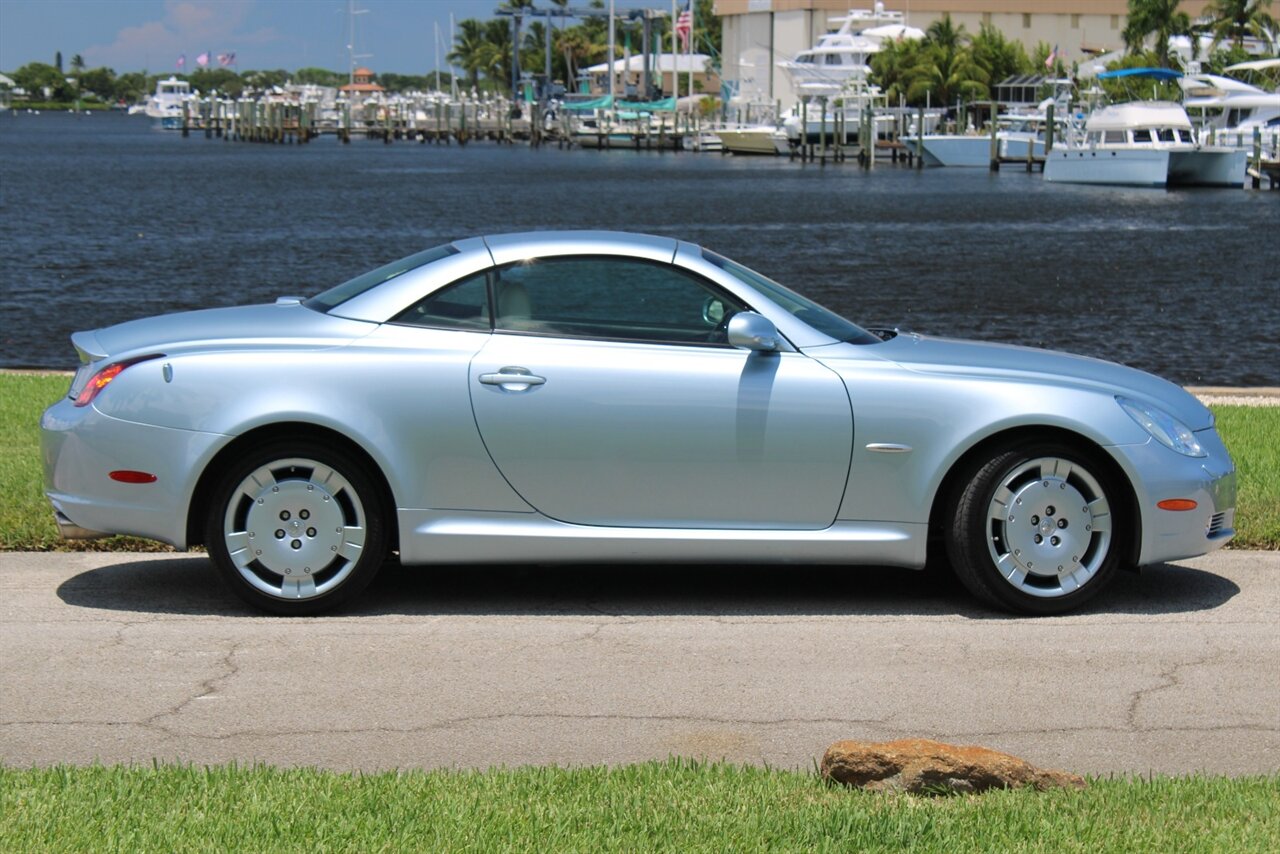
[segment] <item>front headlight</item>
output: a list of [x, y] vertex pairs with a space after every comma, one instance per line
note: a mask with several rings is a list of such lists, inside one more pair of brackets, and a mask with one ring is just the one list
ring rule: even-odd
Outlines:
[[1145, 429], [1152, 437], [1176, 452], [1191, 457], [1203, 457], [1208, 456], [1190, 428], [1162, 409], [1117, 395], [1116, 401], [1132, 419]]

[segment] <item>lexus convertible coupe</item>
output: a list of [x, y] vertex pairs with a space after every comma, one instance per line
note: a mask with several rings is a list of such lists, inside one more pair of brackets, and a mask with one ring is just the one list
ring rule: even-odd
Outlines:
[[81, 361], [67, 397], [46, 410], [41, 423], [46, 490], [65, 537], [134, 534], [185, 549], [202, 543], [230, 589], [258, 608], [281, 614], [315, 614], [358, 595], [392, 552], [406, 565], [512, 562], [740, 562], [866, 564], [921, 569], [929, 556], [949, 563], [965, 586], [989, 605], [1034, 615], [1067, 611], [1098, 594], [1120, 569], [1205, 554], [1234, 536], [1235, 470], [1208, 409], [1173, 383], [1119, 365], [1047, 351], [864, 329], [738, 263], [677, 239], [606, 232], [542, 232], [458, 240], [388, 264], [309, 298], [143, 319], [71, 336]]

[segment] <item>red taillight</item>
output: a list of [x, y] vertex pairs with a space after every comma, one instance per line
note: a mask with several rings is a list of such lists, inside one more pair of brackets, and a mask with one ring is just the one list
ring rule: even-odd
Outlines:
[[124, 483], [135, 484], [144, 484], [156, 482], [157, 478], [156, 475], [144, 472], [131, 470], [117, 470], [109, 472], [109, 477], [113, 480]]
[[135, 364], [146, 361], [161, 358], [163, 354], [152, 354], [111, 364], [96, 372], [87, 382], [75, 400], [74, 405], [80, 407], [89, 405], [105, 387], [127, 368]]

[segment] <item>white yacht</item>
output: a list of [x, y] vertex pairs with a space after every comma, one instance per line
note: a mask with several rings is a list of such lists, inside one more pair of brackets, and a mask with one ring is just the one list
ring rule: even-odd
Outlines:
[[157, 121], [158, 126], [167, 129], [181, 129], [183, 116], [183, 104], [193, 100], [195, 96], [188, 82], [173, 76], [157, 81], [156, 91], [146, 102], [145, 115]]
[[1067, 146], [1054, 149], [1046, 159], [1044, 178], [1050, 182], [1142, 186], [1190, 185], [1243, 187], [1245, 172], [1245, 151], [1198, 145], [1192, 124], [1182, 106], [1171, 102], [1141, 101], [1107, 106], [1094, 111], [1086, 120], [1083, 137], [1071, 140]]
[[722, 150], [737, 154], [768, 155], [774, 156], [788, 153], [790, 148], [786, 132], [774, 124], [759, 124], [719, 128], [714, 131], [721, 142]]
[[840, 95], [852, 84], [864, 81], [870, 73], [869, 58], [881, 50], [883, 41], [894, 39], [924, 39], [924, 31], [907, 26], [902, 12], [885, 10], [883, 2], [876, 2], [871, 10], [850, 10], [847, 15], [830, 19], [830, 23], [838, 26], [837, 31], [820, 36], [818, 44], [777, 65], [788, 75], [796, 93], [801, 96], [834, 98]]
[[1236, 79], [1210, 74], [1189, 74], [1177, 80], [1184, 93], [1183, 105], [1199, 127], [1199, 139], [1202, 143], [1230, 147], [1252, 148], [1255, 127], [1261, 131], [1265, 143], [1273, 143], [1272, 138], [1280, 134], [1280, 92], [1270, 92]]

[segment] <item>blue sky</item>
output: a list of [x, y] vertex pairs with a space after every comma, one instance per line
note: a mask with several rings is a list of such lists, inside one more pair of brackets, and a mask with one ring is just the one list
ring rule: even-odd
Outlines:
[[[339, 70], [347, 68], [348, 19], [346, 0], [0, 0], [0, 70], [12, 71], [30, 61], [53, 63], [55, 52], [62, 51], [65, 67], [73, 54], [80, 53], [89, 67], [108, 66], [119, 72], [147, 70], [154, 73], [173, 72], [178, 55], [186, 54], [188, 71], [194, 69], [197, 54], [236, 52], [239, 70], [316, 66]], [[358, 0], [356, 7], [369, 10], [356, 18], [356, 52], [373, 55], [360, 61], [378, 71], [423, 74], [435, 68], [435, 26], [438, 22], [442, 36], [441, 57], [447, 50], [449, 18], [489, 18], [501, 0]], [[618, 6], [669, 5], [669, 0], [621, 0]]]

